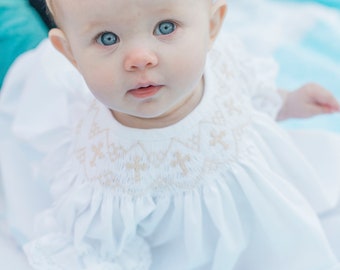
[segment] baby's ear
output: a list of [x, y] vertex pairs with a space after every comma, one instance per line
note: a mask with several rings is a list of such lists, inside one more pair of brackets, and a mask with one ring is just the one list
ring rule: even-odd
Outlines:
[[225, 2], [227, 2], [224, 0], [217, 0], [216, 2], [212, 4], [211, 10], [210, 21], [210, 35], [211, 43], [212, 45], [218, 35], [221, 28], [223, 24], [224, 20], [227, 10], [227, 6]]
[[49, 38], [54, 47], [60, 52], [76, 67], [77, 67], [76, 62], [73, 55], [69, 42], [66, 36], [63, 31], [57, 28], [54, 28], [49, 31]]

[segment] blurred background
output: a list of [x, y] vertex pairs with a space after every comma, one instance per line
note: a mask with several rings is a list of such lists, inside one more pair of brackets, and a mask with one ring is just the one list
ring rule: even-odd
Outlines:
[[[239, 0], [228, 0], [229, 8], [224, 30], [233, 33], [241, 38], [249, 50], [258, 55], [273, 57], [279, 62], [280, 69], [277, 80], [278, 87], [292, 90], [307, 82], [314, 81], [329, 89], [340, 101], [340, 0]], [[305, 120], [290, 120], [281, 124], [288, 128], [306, 128], [311, 129], [320, 128], [340, 132], [340, 114], [320, 116]]]

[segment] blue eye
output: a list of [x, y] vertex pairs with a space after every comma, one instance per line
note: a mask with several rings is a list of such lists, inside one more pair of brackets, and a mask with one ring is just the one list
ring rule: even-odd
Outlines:
[[157, 35], [168, 35], [175, 31], [176, 27], [176, 24], [172, 22], [168, 21], [163, 21], [165, 22], [160, 22], [157, 26], [154, 32]]
[[101, 34], [100, 34], [96, 40], [99, 44], [106, 46], [111, 46], [115, 44], [119, 41], [119, 39], [117, 35], [111, 32], [105, 32]]

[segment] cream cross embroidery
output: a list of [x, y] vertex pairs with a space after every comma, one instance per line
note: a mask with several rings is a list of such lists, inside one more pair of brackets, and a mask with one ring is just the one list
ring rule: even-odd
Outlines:
[[183, 155], [179, 152], [177, 152], [173, 155], [175, 156], [175, 160], [172, 161], [171, 165], [174, 167], [179, 166], [182, 171], [183, 176], [184, 175], [187, 175], [189, 171], [188, 170], [187, 165], [186, 167], [186, 162], [189, 162], [190, 160], [190, 156], [186, 155], [187, 156], [181, 156]]
[[239, 107], [235, 105], [234, 99], [233, 101], [232, 99], [227, 101], [224, 104], [224, 105], [227, 109], [230, 115], [239, 114], [241, 114], [241, 111]]
[[99, 126], [95, 121], [91, 127], [90, 131], [89, 138], [93, 138], [94, 137], [99, 133], [100, 133], [100, 128]]
[[138, 182], [141, 180], [141, 171], [145, 171], [147, 168], [147, 164], [141, 162], [141, 158], [137, 156], [136, 156], [133, 163], [128, 163], [126, 166], [127, 169], [135, 171], [134, 172], [135, 181]]
[[99, 142], [98, 145], [92, 145], [93, 158], [90, 162], [90, 164], [93, 168], [96, 164], [97, 159], [102, 158], [104, 157], [104, 153], [102, 152], [103, 144], [102, 142]]
[[81, 148], [76, 150], [75, 153], [76, 156], [78, 161], [83, 164], [85, 163], [86, 157], [86, 148], [84, 147]]
[[211, 146], [216, 146], [218, 144], [222, 145], [225, 148], [223, 149], [228, 149], [229, 145], [223, 140], [226, 135], [224, 131], [223, 131], [218, 134], [217, 134], [213, 132], [211, 132], [211, 135], [212, 139], [210, 143]]

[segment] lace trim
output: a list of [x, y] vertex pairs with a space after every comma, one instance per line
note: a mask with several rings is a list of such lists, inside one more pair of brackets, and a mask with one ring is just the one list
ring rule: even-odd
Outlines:
[[61, 234], [56, 234], [52, 235], [48, 235], [25, 245], [24, 250], [32, 267], [38, 270], [122, 270], [146, 270], [150, 268], [151, 262], [151, 252], [146, 242], [141, 237], [135, 237], [131, 244], [127, 245], [120, 256], [112, 259], [104, 258], [95, 254], [99, 252], [89, 245], [82, 244], [75, 248], [67, 238]]
[[278, 66], [274, 59], [270, 58], [256, 58], [249, 55], [241, 42], [234, 38], [231, 38], [225, 35], [221, 35], [216, 49], [212, 51], [211, 56], [214, 60], [215, 64], [220, 65], [222, 74], [233, 74], [240, 77], [238, 83], [240, 84], [244, 83], [243, 92], [250, 97], [253, 105], [255, 109], [264, 113], [273, 118], [276, 118], [277, 114], [282, 106], [282, 100], [277, 90], [276, 81], [278, 70]]

